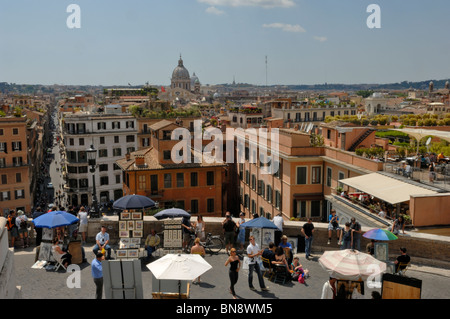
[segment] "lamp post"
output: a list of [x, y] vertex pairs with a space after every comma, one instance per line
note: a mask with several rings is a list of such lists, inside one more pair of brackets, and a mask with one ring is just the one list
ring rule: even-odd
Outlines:
[[95, 179], [96, 161], [97, 151], [92, 144], [89, 149], [86, 150], [88, 162], [88, 164], [90, 167], [90, 172], [92, 173], [93, 193], [92, 202], [92, 206], [90, 212], [91, 217], [99, 217], [98, 211], [98, 207], [96, 191]]

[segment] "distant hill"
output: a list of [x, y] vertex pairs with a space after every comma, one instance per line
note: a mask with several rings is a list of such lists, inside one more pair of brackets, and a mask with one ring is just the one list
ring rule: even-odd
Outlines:
[[[434, 82], [434, 89], [439, 89], [444, 88], [446, 81], [450, 81], [450, 79], [434, 80], [435, 79], [417, 82], [402, 81], [404, 82], [381, 84], [331, 84], [327, 83], [323, 84], [305, 85], [271, 85], [268, 87], [277, 90], [302, 91], [329, 91], [331, 90], [353, 92], [351, 91], [370, 90], [374, 91], [387, 90], [406, 90], [410, 88], [420, 90], [428, 90], [430, 81]], [[102, 91], [106, 88], [123, 87], [138, 88], [143, 86], [132, 86], [126, 85], [120, 86], [66, 85], [46, 85], [18, 84], [14, 83], [0, 82], [0, 92], [5, 93], [30, 94], [43, 93], [59, 93], [62, 91]], [[233, 89], [266, 88], [264, 86], [259, 86], [246, 83], [234, 84], [221, 84], [219, 85]]]

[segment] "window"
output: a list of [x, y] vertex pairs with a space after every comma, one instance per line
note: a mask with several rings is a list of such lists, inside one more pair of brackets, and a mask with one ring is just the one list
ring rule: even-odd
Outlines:
[[88, 188], [88, 179], [81, 179], [80, 178], [79, 183], [80, 188]]
[[120, 166], [115, 163], [113, 165], [113, 170], [121, 170]]
[[256, 190], [256, 177], [253, 173], [251, 179], [251, 188], [254, 190]]
[[85, 144], [84, 138], [79, 138], [79, 144], [80, 146], [84, 146]]
[[[339, 172], [338, 180], [340, 181], [341, 179], [345, 179], [345, 173], [341, 172]], [[343, 188], [343, 184], [339, 182], [339, 187], [342, 188]]]
[[243, 202], [244, 208], [248, 208], [249, 206], [249, 198], [248, 194], [244, 194], [244, 204]]
[[0, 158], [0, 168], [6, 167], [6, 162], [5, 158]]
[[107, 149], [101, 149], [97, 152], [99, 152], [99, 157], [108, 157], [108, 154]]
[[112, 129], [120, 129], [120, 122], [119, 122], [115, 121], [117, 122], [112, 122]]
[[191, 187], [199, 186], [198, 185], [198, 173], [196, 172], [192, 172], [191, 175]]
[[69, 145], [72, 146], [74, 145], [74, 139], [73, 138], [69, 138]]
[[2, 184], [7, 184], [7, 175], [6, 174], [2, 174], [1, 176], [1, 180]]
[[166, 160], [170, 160], [171, 158], [171, 152], [170, 150], [167, 150], [163, 151], [163, 159]]
[[0, 135], [4, 135], [4, 130], [2, 129], [0, 129]]
[[99, 166], [99, 170], [100, 172], [104, 171], [108, 171], [108, 164], [100, 164]]
[[14, 157], [13, 160], [13, 166], [22, 166], [22, 157]]
[[[151, 180], [150, 182], [151, 184], [151, 193], [154, 195], [158, 194], [158, 175], [152, 175], [150, 176]], [[145, 189], [145, 184], [144, 187]]]
[[214, 185], [214, 171], [208, 171], [206, 175], [207, 179], [207, 185], [209, 186]]
[[4, 192], [0, 193], [1, 194], [0, 199], [4, 201], [11, 200], [10, 191], [2, 191]]
[[196, 199], [192, 200], [191, 201], [191, 214], [195, 214], [198, 213], [198, 200], [194, 200]]
[[114, 148], [113, 151], [113, 156], [122, 156], [122, 153], [121, 148]]
[[77, 188], [78, 186], [78, 181], [75, 179], [69, 179], [69, 187], [72, 188]]
[[330, 187], [331, 187], [332, 173], [332, 168], [328, 167], [327, 170], [327, 186]]
[[108, 176], [103, 176], [101, 177], [100, 178], [100, 185], [107, 185], [109, 184], [109, 180]]
[[105, 144], [105, 138], [106, 137], [102, 136], [100, 138], [100, 144]]
[[106, 129], [106, 122], [98, 122], [97, 125], [97, 129], [99, 130]]
[[21, 151], [22, 149], [22, 144], [19, 140], [18, 142], [12, 142], [12, 150], [15, 151]]
[[19, 132], [18, 128], [13, 128], [13, 135], [18, 135], [19, 133]]
[[16, 173], [16, 183], [21, 183], [22, 182], [21, 173]]
[[209, 213], [213, 213], [214, 211], [214, 198], [209, 198], [211, 199], [207, 199], [207, 212]]
[[7, 153], [7, 143], [5, 142], [0, 142], [0, 152], [3, 152]]
[[321, 167], [319, 166], [315, 167], [312, 167], [312, 172], [311, 183], [314, 184], [321, 184]]
[[311, 217], [320, 217], [321, 215], [321, 201], [311, 201]]
[[297, 218], [305, 218], [306, 216], [306, 201], [303, 201], [295, 200], [294, 207], [294, 217]]
[[138, 178], [138, 189], [140, 189], [141, 190], [146, 188], [146, 176], [144, 175], [139, 175]]
[[245, 173], [245, 183], [248, 184], [250, 183], [250, 175], [248, 170], [246, 170]]
[[134, 128], [134, 121], [127, 121], [126, 124], [126, 128]]
[[14, 193], [15, 191], [15, 199], [20, 199], [25, 198], [25, 194], [23, 189], [19, 190], [15, 190]]
[[272, 203], [273, 198], [272, 187], [269, 185], [267, 185], [267, 196], [266, 198], [269, 203]]
[[176, 175], [177, 183], [177, 187], [184, 187], [184, 173], [177, 173]]
[[297, 167], [296, 172], [297, 172], [296, 177], [296, 184], [307, 184], [307, 167]]
[[119, 175], [115, 175], [116, 183], [117, 184], [121, 183], [121, 176]]
[[172, 186], [172, 175], [170, 174], [164, 174], [164, 188], [171, 188]]
[[87, 161], [87, 155], [86, 151], [79, 151], [78, 154], [78, 162], [81, 163], [86, 163]]
[[327, 129], [327, 139], [331, 139], [331, 130], [329, 129]]
[[280, 178], [281, 172], [281, 162], [277, 161], [273, 161], [272, 172], [273, 172], [273, 176], [279, 178]]
[[279, 191], [277, 189], [275, 192], [275, 206], [276, 208], [281, 210], [281, 203], [282, 203], [281, 199], [281, 195]]
[[251, 202], [251, 214], [254, 215], [256, 214], [256, 204], [255, 200], [252, 199]]
[[82, 174], [83, 173], [87, 173], [88, 171], [88, 167], [86, 166], [81, 166], [79, 167], [78, 168], [78, 173]]
[[114, 136], [114, 143], [120, 143], [120, 139], [119, 136]]
[[135, 140], [135, 136], [133, 135], [127, 135], [126, 137], [126, 141], [127, 143], [134, 142]]

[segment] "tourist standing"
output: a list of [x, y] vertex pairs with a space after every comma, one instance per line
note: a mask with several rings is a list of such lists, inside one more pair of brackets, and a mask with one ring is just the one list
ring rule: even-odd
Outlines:
[[102, 259], [103, 260], [104, 259], [104, 255], [100, 252], [96, 253], [96, 258], [92, 261], [91, 266], [91, 272], [94, 282], [96, 286], [96, 299], [102, 299], [103, 285]]
[[231, 248], [233, 248], [235, 235], [236, 223], [232, 220], [231, 215], [227, 215], [225, 223], [223, 225], [224, 233], [225, 237], [226, 251], [228, 255]]
[[259, 245], [255, 241], [255, 237], [251, 235], [249, 239], [250, 243], [247, 248], [247, 253], [249, 260], [249, 265], [248, 282], [250, 290], [256, 291], [253, 285], [253, 270], [257, 273], [258, 278], [260, 287], [262, 291], [266, 291], [270, 290], [265, 286], [264, 280], [259, 264], [259, 256], [261, 256], [264, 250], [260, 250]]
[[351, 247], [352, 249], [360, 251], [360, 244], [362, 231], [361, 229], [361, 225], [358, 223], [354, 217], [351, 218], [351, 223], [350, 227], [352, 234], [352, 245]]
[[233, 298], [233, 299], [237, 299], [237, 297], [235, 292], [234, 287], [238, 280], [238, 274], [241, 267], [241, 263], [235, 248], [230, 249], [230, 255], [225, 263], [225, 266], [229, 266], [227, 265], [230, 264], [229, 274], [230, 284], [230, 293], [232, 294]]
[[328, 281], [324, 283], [322, 290], [321, 300], [322, 299], [336, 299], [337, 292], [336, 285], [336, 278], [334, 278], [330, 277]]
[[79, 232], [81, 233], [83, 241], [83, 243], [86, 243], [86, 236], [88, 225], [88, 214], [84, 207], [81, 207], [79, 211], [77, 216], [79, 219]]
[[307, 223], [304, 224], [301, 231], [303, 235], [304, 237], [305, 235], [305, 256], [308, 260], [311, 253], [312, 242], [313, 240], [314, 226], [310, 217], [307, 222]]

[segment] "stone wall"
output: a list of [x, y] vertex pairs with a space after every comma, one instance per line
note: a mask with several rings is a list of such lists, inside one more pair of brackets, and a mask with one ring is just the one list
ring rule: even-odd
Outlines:
[[[413, 232], [407, 232], [407, 234], [402, 236], [397, 240], [389, 242], [389, 254], [392, 259], [400, 254], [399, 247], [406, 247], [414, 263], [435, 266], [441, 266], [448, 267], [450, 262], [450, 237]], [[113, 245], [118, 243], [118, 217], [105, 217], [101, 219], [90, 219], [89, 223], [87, 240], [90, 242], [95, 242], [95, 236], [100, 230], [101, 225], [105, 225], [111, 238], [111, 242]], [[336, 242], [336, 235], [333, 233], [331, 245], [327, 245], [328, 235], [328, 224], [322, 223], [314, 223], [316, 229], [312, 246], [313, 253], [320, 254], [327, 250], [333, 250], [338, 249]], [[305, 222], [293, 221], [285, 221], [284, 229], [283, 233], [289, 237], [295, 237], [300, 236], [299, 240], [304, 239], [301, 236], [301, 228]], [[203, 217], [206, 224], [205, 231], [210, 232], [214, 235], [223, 234], [221, 223], [224, 218], [214, 217]], [[144, 236], [146, 237], [152, 228], [155, 228], [157, 232], [163, 231], [163, 221], [159, 221], [152, 217], [145, 216], [144, 219]], [[362, 236], [361, 245], [361, 251], [365, 252], [366, 245], [371, 241]], [[366, 227], [361, 227], [364, 233], [372, 228]]]
[[20, 289], [16, 285], [16, 279], [14, 267], [14, 253], [9, 249], [8, 232], [6, 225], [7, 220], [3, 217], [0, 217], [0, 299], [16, 299], [20, 297]]

